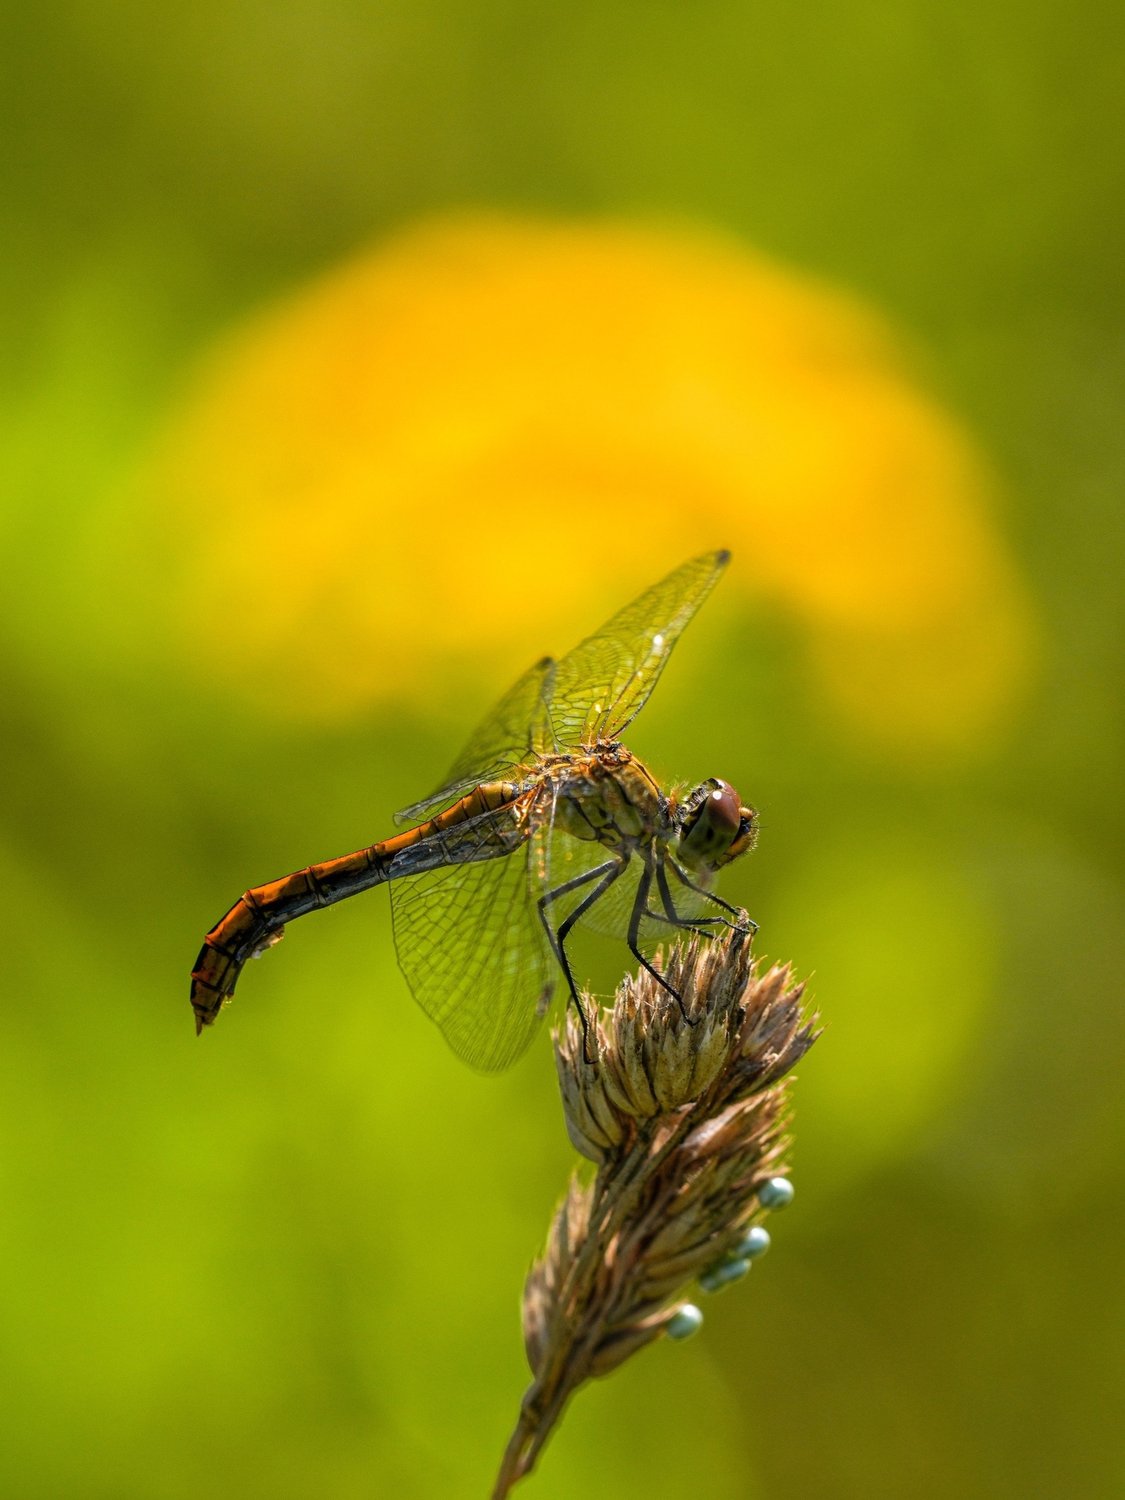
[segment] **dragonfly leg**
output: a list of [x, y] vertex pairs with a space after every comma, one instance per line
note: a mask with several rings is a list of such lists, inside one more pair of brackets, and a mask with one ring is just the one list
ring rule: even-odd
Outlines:
[[656, 877], [663, 909], [660, 913], [647, 913], [666, 924], [682, 930], [702, 932], [718, 923], [729, 927], [733, 925], [724, 917], [715, 916], [705, 917], [684, 917], [677, 911], [669, 885], [664, 860], [659, 858], [656, 865]]
[[640, 924], [645, 915], [654, 915], [648, 911], [648, 900], [653, 874], [653, 854], [646, 850], [644, 857], [644, 867], [639, 881], [629, 925], [627, 941], [630, 952], [641, 965], [676, 1001], [686, 1023], [693, 1026], [698, 1021], [688, 1015], [681, 995], [642, 952], [639, 946]]
[[[566, 938], [578, 919], [603, 895], [626, 868], [628, 858], [613, 858], [591, 870], [584, 872], [541, 896], [537, 904], [539, 914], [553, 951], [566, 979], [569, 990], [569, 999], [578, 1011], [583, 1033], [583, 1051], [585, 1060], [591, 1063], [595, 1061], [591, 1054], [589, 1022], [579, 996], [571, 967], [565, 949]], [[557, 929], [553, 928], [547, 916], [547, 908], [558, 899], [595, 881], [597, 883], [559, 925]]]
[[[741, 921], [732, 921], [724, 916], [705, 916], [683, 917], [678, 913], [668, 881], [665, 860], [657, 865], [657, 880], [664, 909], [661, 919], [676, 927], [703, 933], [706, 929], [721, 926], [740, 933], [746, 933], [747, 929]], [[742, 917], [742, 913], [708, 891], [684, 879], [684, 873], [675, 861], [668, 859], [683, 884], [707, 899], [714, 902], [736, 917]]]
[[[711, 918], [691, 919], [688, 924], [694, 926], [700, 923], [721, 923], [742, 934], [752, 936], [758, 932], [758, 924], [740, 910], [710, 891], [692, 881], [680, 863], [668, 854], [665, 861], [686, 888], [702, 896], [734, 917], [735, 921], [722, 918]], [[667, 879], [662, 866], [660, 872], [662, 891], [666, 904], [672, 900], [667, 887]]]

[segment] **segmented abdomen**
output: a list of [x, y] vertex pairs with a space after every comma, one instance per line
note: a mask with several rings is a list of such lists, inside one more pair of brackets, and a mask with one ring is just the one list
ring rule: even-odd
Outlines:
[[316, 864], [244, 893], [205, 938], [191, 975], [191, 1000], [198, 1033], [213, 1022], [224, 1004], [231, 998], [245, 963], [281, 939], [286, 922], [390, 880], [446, 864], [495, 858], [508, 853], [522, 841], [522, 831], [514, 824], [495, 823], [487, 817], [511, 805], [518, 789], [513, 783], [483, 784], [429, 821], [392, 838], [339, 858]]

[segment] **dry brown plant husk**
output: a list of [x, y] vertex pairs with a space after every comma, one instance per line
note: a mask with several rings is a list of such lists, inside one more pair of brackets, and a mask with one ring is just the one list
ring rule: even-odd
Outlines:
[[523, 1299], [524, 1342], [533, 1377], [503, 1461], [492, 1499], [501, 1500], [531, 1469], [572, 1394], [588, 1379], [608, 1373], [637, 1351], [664, 1335], [684, 1305], [684, 1289], [727, 1258], [765, 1211], [757, 1195], [765, 1182], [786, 1172], [788, 1072], [816, 1039], [813, 1023], [801, 1011], [802, 987], [785, 966], [760, 973], [751, 956], [749, 938], [736, 930], [715, 941], [697, 937], [672, 951], [664, 971], [679, 1000], [646, 971], [624, 980], [584, 1044], [581, 1026], [571, 1013], [554, 1040], [567, 1129], [574, 1146], [598, 1167], [591, 1182], [576, 1174], [552, 1224], [546, 1250], [529, 1272]]

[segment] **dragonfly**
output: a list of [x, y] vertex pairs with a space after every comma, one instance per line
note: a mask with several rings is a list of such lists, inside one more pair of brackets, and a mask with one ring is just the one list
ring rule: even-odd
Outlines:
[[646, 949], [655, 934], [757, 930], [746, 914], [714, 893], [717, 873], [756, 843], [757, 815], [727, 781], [711, 777], [689, 791], [666, 790], [620, 739], [650, 696], [678, 639], [728, 565], [725, 549], [693, 558], [653, 586], [559, 660], [544, 656], [519, 678], [478, 727], [436, 792], [396, 814], [399, 835], [247, 890], [206, 936], [191, 976], [191, 999], [198, 1035], [231, 999], [245, 963], [279, 942], [287, 922], [389, 882], [396, 953], [410, 990], [459, 1056], [483, 1072], [506, 1068], [526, 1050], [549, 1006], [560, 974], [581, 1019], [589, 1059], [592, 1029], [578, 989], [568, 941], [577, 923], [624, 938], [633, 957], [679, 1000]]

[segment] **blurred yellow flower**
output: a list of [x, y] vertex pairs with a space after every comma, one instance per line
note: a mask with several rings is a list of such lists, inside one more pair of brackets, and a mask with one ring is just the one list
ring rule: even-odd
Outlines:
[[242, 327], [215, 352], [143, 476], [141, 536], [159, 519], [152, 607], [178, 630], [182, 650], [223, 690], [287, 711], [326, 717], [432, 689], [435, 674], [478, 660], [491, 684], [546, 649], [563, 649], [616, 605], [694, 552], [724, 544], [736, 554], [727, 588], [782, 610], [804, 642], [822, 692], [852, 727], [901, 747], [923, 748], [972, 739], [999, 718], [1025, 672], [1029, 634], [1025, 602], [987, 506], [987, 478], [959, 427], [903, 375], [886, 329], [856, 302], [734, 245], [699, 235], [630, 226], [479, 217], [432, 223], [346, 263]]

